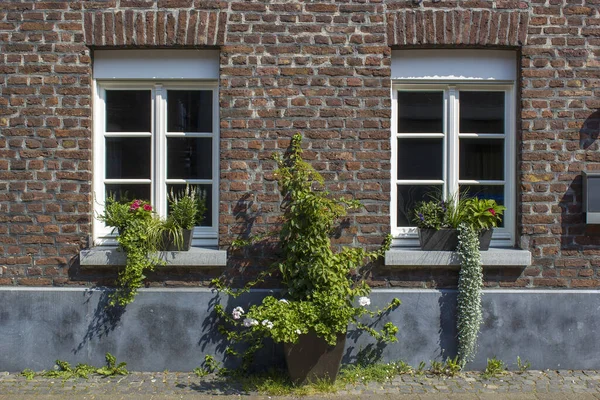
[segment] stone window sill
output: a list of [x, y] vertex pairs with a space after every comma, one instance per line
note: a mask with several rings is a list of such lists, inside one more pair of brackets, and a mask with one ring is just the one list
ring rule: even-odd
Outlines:
[[[451, 266], [459, 266], [460, 262], [458, 254], [450, 251], [425, 251], [413, 248], [395, 248], [386, 252], [385, 257], [385, 266], [416, 266], [420, 267]], [[482, 266], [487, 267], [497, 266], [500, 267], [525, 267], [531, 265], [531, 252], [527, 250], [508, 248], [490, 248], [489, 250], [481, 252]]]
[[[193, 247], [188, 251], [168, 251], [160, 252], [159, 256], [166, 261], [168, 266], [186, 266], [190, 267], [195, 266], [225, 266], [227, 261], [227, 252], [224, 250], [217, 250]], [[125, 265], [125, 255], [122, 251], [118, 251], [116, 247], [95, 247], [95, 248], [80, 251], [80, 264], [82, 267], [97, 266], [121, 266]]]

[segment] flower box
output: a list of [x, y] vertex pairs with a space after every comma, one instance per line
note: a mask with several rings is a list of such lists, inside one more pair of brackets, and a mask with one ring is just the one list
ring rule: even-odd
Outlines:
[[[435, 229], [419, 228], [419, 240], [421, 249], [427, 251], [455, 251], [458, 244], [458, 230], [449, 228]], [[480, 245], [480, 250], [484, 251], [489, 249], [490, 244], [493, 231], [493, 229], [487, 229], [481, 231], [479, 235]]]

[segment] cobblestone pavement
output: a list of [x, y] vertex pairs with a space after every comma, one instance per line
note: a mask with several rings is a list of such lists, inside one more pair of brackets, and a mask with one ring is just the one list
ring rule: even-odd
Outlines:
[[[452, 378], [427, 375], [403, 375], [383, 384], [373, 382], [363, 385], [350, 385], [334, 394], [311, 395], [302, 398], [307, 399], [433, 399], [550, 399], [554, 400], [571, 399], [600, 399], [600, 371], [528, 371], [521, 374], [509, 373], [497, 378], [483, 379], [477, 372], [466, 372]], [[199, 378], [192, 373], [163, 372], [159, 373], [132, 373], [126, 376], [104, 378], [95, 376], [88, 379], [72, 379], [65, 381], [37, 376], [32, 380], [27, 380], [19, 374], [0, 373], [0, 399], [104, 399], [172, 399], [185, 398], [206, 399], [210, 398], [255, 400], [276, 398], [283, 399], [292, 397], [267, 396], [245, 391], [240, 382], [230, 381], [225, 382], [213, 377]]]

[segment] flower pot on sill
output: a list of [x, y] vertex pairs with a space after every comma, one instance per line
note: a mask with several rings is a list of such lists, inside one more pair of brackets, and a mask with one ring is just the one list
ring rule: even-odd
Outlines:
[[164, 251], [189, 251], [191, 248], [193, 234], [193, 230], [187, 229], [182, 229], [183, 242], [181, 248], [178, 248], [175, 243], [174, 239], [169, 232], [164, 232], [163, 235]]
[[[443, 228], [438, 230], [432, 229], [427, 229], [419, 228], [419, 238], [421, 249], [427, 251], [455, 251], [458, 245], [458, 236], [459, 234], [457, 229]], [[489, 249], [493, 231], [493, 229], [488, 229], [486, 230], [482, 230], [479, 235], [480, 245], [480, 250], [484, 251]]]
[[455, 251], [458, 244], [458, 229], [443, 228], [438, 230], [434, 229], [429, 229], [419, 228], [419, 238], [421, 249], [427, 251]]
[[297, 343], [284, 343], [284, 353], [289, 375], [292, 381], [296, 384], [303, 384], [323, 380], [334, 382], [339, 371], [347, 334], [338, 334], [336, 345], [334, 346], [329, 345], [325, 340], [317, 336], [313, 331], [299, 336]]

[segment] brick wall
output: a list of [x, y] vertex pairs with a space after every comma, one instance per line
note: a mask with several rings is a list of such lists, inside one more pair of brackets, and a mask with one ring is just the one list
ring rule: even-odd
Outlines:
[[[299, 131], [305, 135], [306, 157], [326, 177], [328, 189], [335, 194], [354, 195], [365, 203], [365, 209], [350, 216], [349, 226], [335, 243], [374, 245], [389, 231], [390, 153], [390, 48], [451, 47], [520, 48], [521, 60], [518, 194], [520, 245], [534, 253], [534, 265], [524, 270], [492, 270], [487, 273], [488, 286], [599, 287], [600, 229], [583, 224], [581, 209], [581, 170], [594, 171], [600, 168], [597, 138], [600, 128], [599, 95], [600, 73], [600, 0], [539, 1], [440, 1], [415, 4], [411, 1], [282, 1], [116, 0], [108, 1], [5, 1], [0, 3], [0, 245], [1, 285], [48, 285], [104, 283], [114, 277], [114, 271], [81, 271], [77, 266], [77, 251], [87, 243], [91, 220], [91, 49], [112, 48], [221, 48], [220, 88], [221, 156], [220, 246], [226, 249], [232, 240], [247, 231], [262, 232], [277, 220], [278, 198], [272, 175], [271, 153], [285, 149], [291, 135]], [[439, 287], [455, 285], [457, 271], [376, 269], [371, 280], [377, 286]], [[201, 285], [219, 271], [170, 270], [150, 277], [151, 285]], [[242, 254], [231, 254], [230, 267], [265, 263]]]

